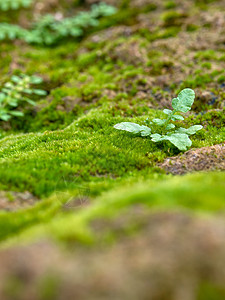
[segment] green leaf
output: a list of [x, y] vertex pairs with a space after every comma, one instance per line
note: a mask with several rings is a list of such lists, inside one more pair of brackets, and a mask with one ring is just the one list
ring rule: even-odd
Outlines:
[[163, 112], [168, 115], [172, 113], [172, 110], [168, 109], [164, 109]]
[[151, 131], [152, 130], [148, 127], [143, 125], [142, 126], [138, 124], [129, 122], [121, 122], [123, 123], [119, 123], [114, 126], [115, 129], [122, 130], [135, 134], [137, 134], [141, 133], [142, 136], [146, 136], [150, 135]]
[[18, 105], [18, 99], [12, 98], [11, 98], [9, 102], [8, 100], [8, 104], [13, 107], [17, 107]]
[[19, 83], [21, 80], [21, 78], [15, 75], [14, 74], [11, 78], [12, 81], [16, 83]]
[[31, 79], [31, 83], [35, 84], [39, 84], [43, 82], [43, 79], [37, 76], [31, 76], [30, 79]]
[[149, 127], [142, 125], [141, 128], [141, 135], [142, 137], [149, 136], [151, 133], [151, 129]]
[[162, 136], [159, 134], [152, 134], [151, 136], [151, 140], [154, 142], [158, 142], [162, 140]]
[[157, 125], [162, 126], [165, 124], [166, 120], [164, 118], [163, 120], [159, 119], [155, 118], [157, 119], [154, 119], [151, 121]]
[[43, 96], [47, 95], [47, 92], [43, 90], [38, 89], [34, 89], [33, 92], [34, 94], [38, 95]]
[[3, 93], [0, 93], [0, 103], [2, 103], [6, 97], [7, 96]]
[[175, 128], [175, 125], [173, 124], [168, 124], [166, 128], [166, 130], [170, 130]]
[[20, 111], [12, 111], [9, 113], [13, 116], [20, 117], [24, 116], [24, 113]]
[[23, 89], [23, 93], [30, 94], [31, 95], [32, 94], [32, 90], [30, 89]]
[[30, 104], [34, 106], [36, 106], [36, 102], [28, 98], [25, 98], [25, 101]]
[[201, 125], [194, 125], [187, 129], [182, 127], [176, 130], [176, 132], [180, 133], [184, 133], [189, 135], [193, 135], [194, 134], [198, 131], [202, 129], [204, 127]]
[[9, 114], [5, 113], [4, 114], [0, 114], [0, 119], [4, 121], [8, 121], [11, 117]]
[[178, 97], [173, 99], [172, 102], [172, 107], [177, 111], [183, 112], [185, 113], [189, 111], [190, 110], [195, 98], [195, 92], [191, 89], [188, 88], [183, 90], [178, 94]]
[[180, 150], [183, 151], [188, 150], [186, 149], [192, 145], [192, 143], [187, 134], [183, 133], [173, 133], [162, 137], [162, 140], [167, 140], [169, 141], [176, 147]]
[[179, 115], [173, 115], [172, 120], [173, 121], [180, 120], [184, 120], [183, 116]]

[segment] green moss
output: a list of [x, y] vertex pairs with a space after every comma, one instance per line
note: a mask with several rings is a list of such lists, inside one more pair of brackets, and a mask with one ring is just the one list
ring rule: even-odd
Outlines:
[[177, 6], [175, 1], [166, 1], [164, 4], [165, 9], [172, 9], [176, 7]]
[[[151, 209], [151, 211], [180, 210], [184, 210], [201, 214], [209, 214], [220, 213], [225, 211], [224, 196], [224, 188], [225, 172], [220, 173], [200, 174], [187, 175], [182, 177], [166, 178], [165, 180], [158, 178], [138, 182], [132, 181], [115, 189], [105, 193], [93, 201], [89, 207], [79, 210], [75, 213], [73, 212], [59, 215], [46, 221], [44, 225], [38, 224], [32, 228], [28, 228], [21, 237], [22, 238], [33, 236], [34, 239], [36, 232], [40, 236], [50, 235], [62, 240], [70, 241], [74, 240], [86, 243], [97, 242], [97, 238], [91, 230], [91, 225], [94, 220], [108, 219], [112, 219], [130, 208], [136, 204], [141, 205], [145, 205], [146, 209]], [[69, 200], [73, 194], [73, 191], [66, 194]], [[105, 238], [108, 239], [109, 231], [113, 232], [113, 228], [109, 229]], [[101, 242], [105, 237], [101, 235]], [[14, 234], [12, 230], [11, 237]]]
[[161, 29], [157, 31], [151, 35], [151, 41], [152, 41], [160, 39], [166, 39], [168, 38], [178, 36], [176, 35], [180, 32], [180, 28], [177, 26], [170, 26], [170, 27], [163, 29]]
[[[202, 69], [196, 69], [194, 73], [194, 74], [188, 76], [186, 80], [180, 85], [180, 89], [187, 87], [187, 86], [193, 89], [197, 88], [198, 87], [206, 88], [206, 85], [210, 83], [215, 81], [217, 77], [224, 73], [224, 70], [217, 70], [210, 72], [206, 73], [206, 71], [203, 75]], [[209, 66], [208, 64], [207, 66]]]
[[59, 212], [63, 202], [63, 198], [61, 196], [60, 200], [61, 202], [50, 199], [43, 201], [39, 203], [34, 207], [26, 210], [22, 210], [17, 212], [6, 213], [1, 211], [0, 214], [0, 223], [1, 227], [0, 236], [0, 242], [6, 239], [12, 235], [16, 235], [17, 234], [26, 228], [28, 228], [33, 225], [39, 223], [43, 223], [55, 216]]
[[41, 279], [39, 283], [38, 281], [38, 289], [39, 299], [44, 300], [52, 300], [57, 299], [57, 295], [59, 294], [60, 286], [60, 276], [56, 274], [48, 274], [44, 276]]
[[199, 28], [199, 26], [194, 24], [188, 24], [186, 27], [187, 32], [193, 32], [198, 30]]
[[151, 69], [150, 73], [153, 75], [161, 75], [164, 71], [164, 69], [168, 69], [172, 68], [174, 64], [173, 62], [168, 60], [169, 61], [161, 61], [151, 60], [150, 62], [149, 60], [148, 66], [152, 68]]
[[165, 27], [172, 26], [180, 26], [182, 23], [184, 18], [188, 16], [187, 15], [183, 13], [181, 13], [177, 11], [166, 11], [168, 12], [164, 12], [161, 16], [161, 18], [163, 22]]
[[[184, 22], [190, 12], [181, 13], [179, 9], [180, 3], [173, 1], [166, 1], [161, 5], [150, 4], [134, 9], [129, 0], [120, 1], [118, 14], [101, 20], [99, 26], [87, 33], [101, 36], [98, 43], [92, 36], [79, 42], [72, 40], [52, 48], [45, 48], [5, 43], [0, 46], [1, 57], [0, 64], [2, 75], [1, 82], [7, 81], [9, 75], [22, 71], [28, 74], [36, 74], [44, 78], [42, 89], [49, 91], [47, 98], [37, 99], [37, 108], [25, 107], [25, 117], [6, 124], [1, 128], [0, 153], [0, 190], [29, 191], [40, 197], [42, 201], [32, 208], [12, 213], [0, 212], [0, 240], [3, 241], [30, 228], [31, 236], [35, 235], [36, 229], [64, 239], [75, 239], [78, 235], [82, 241], [90, 241], [90, 221], [99, 217], [112, 217], [135, 203], [145, 203], [152, 209], [185, 209], [210, 213], [225, 209], [222, 201], [224, 174], [193, 175], [189, 176], [170, 178], [157, 168], [157, 163], [162, 161], [167, 157], [177, 155], [178, 151], [168, 143], [154, 144], [147, 138], [142, 138], [119, 132], [113, 129], [114, 124], [124, 121], [132, 121], [143, 124], [146, 118], [162, 117], [162, 111], [148, 108], [161, 106], [155, 94], [170, 98], [179, 90], [187, 87], [198, 88], [201, 93], [205, 88], [214, 94], [219, 108], [224, 98], [223, 85], [225, 80], [223, 70], [224, 53], [218, 44], [215, 48], [196, 52], [193, 60], [188, 64], [175, 60], [173, 52], [165, 41], [165, 46], [159, 47], [152, 41], [175, 37], [182, 31], [192, 39], [191, 31], [201, 30], [201, 26]], [[204, 124], [204, 129], [191, 138], [195, 147], [210, 146], [225, 141], [224, 111], [203, 112], [213, 107], [199, 101], [194, 108], [195, 114], [190, 115], [182, 125]], [[91, 202], [89, 208], [66, 213], [61, 209], [65, 200], [76, 198], [82, 189]], [[183, 82], [178, 82], [179, 78], [174, 78], [174, 70], [180, 70], [188, 75]], [[133, 50], [133, 43], [138, 46], [134, 51], [134, 58], [126, 56], [126, 50]], [[195, 1], [208, 8], [209, 1]], [[145, 25], [145, 18], [153, 22], [153, 26]], [[73, 8], [85, 2], [73, 1]], [[162, 78], [171, 75], [175, 82]], [[140, 55], [139, 50], [145, 50], [146, 56]], [[61, 6], [68, 9], [68, 1]], [[199, 9], [191, 5], [191, 12]], [[51, 291], [46, 290], [43, 294], [50, 295]], [[97, 32], [111, 26], [110, 30]], [[135, 58], [136, 51], [140, 61]], [[131, 26], [126, 32], [126, 26]]]
[[215, 127], [219, 129], [220, 128], [222, 132], [224, 130], [225, 118], [224, 114], [224, 110], [220, 110], [222, 111], [212, 111], [204, 113], [200, 113], [197, 115], [193, 115], [191, 116], [187, 119], [185, 120], [188, 120], [188, 124], [191, 124], [192, 122], [196, 122], [196, 124], [200, 122], [202, 124], [214, 128], [212, 127], [216, 128]]
[[[128, 100], [124, 100], [124, 104], [104, 104], [101, 109], [93, 110], [86, 116], [81, 117], [65, 130], [52, 132], [45, 132], [42, 134], [33, 134], [13, 136], [4, 139], [0, 141], [0, 170], [2, 177], [0, 188], [5, 189], [28, 190], [39, 196], [50, 195], [54, 190], [62, 188], [64, 179], [74, 178], [75, 184], [86, 183], [93, 181], [100, 182], [105, 178], [116, 178], [119, 180], [128, 174], [132, 177], [145, 172], [149, 173], [153, 172], [154, 162], [148, 159], [146, 153], [158, 153], [158, 146], [148, 139], [144, 139], [117, 132], [113, 129], [113, 125], [122, 121], [128, 120], [121, 116], [128, 115], [133, 116], [135, 113], [135, 102], [132, 110], [132, 106], [126, 104]], [[198, 141], [198, 137], [193, 138], [194, 142], [194, 146], [201, 146], [223, 141], [223, 137], [224, 131], [220, 128], [218, 123], [218, 127], [207, 127], [207, 132], [203, 131], [199, 137], [204, 133], [204, 137]], [[157, 111], [148, 111], [145, 107], [142, 112], [146, 111], [151, 118], [160, 115]], [[165, 144], [161, 150], [165, 157], [168, 153], [169, 144]], [[129, 120], [143, 123], [144, 117], [137, 117]], [[175, 151], [171, 148], [170, 156]], [[136, 111], [136, 116], [139, 112], [140, 111]]]
[[[69, 129], [63, 131], [51, 132], [47, 132], [41, 135], [36, 135], [32, 134], [5, 139], [1, 141], [1, 158], [8, 157], [1, 162], [2, 173], [1, 188], [22, 190], [27, 189], [38, 195], [45, 195], [51, 193], [63, 183], [62, 175], [66, 178], [73, 177], [76, 183], [85, 182], [89, 182], [92, 180], [98, 181], [105, 177], [120, 177], [129, 172], [134, 175], [138, 170], [148, 168], [152, 165], [143, 154], [156, 147], [147, 140], [142, 140], [138, 147], [131, 146], [131, 140], [129, 136], [126, 137], [119, 135], [114, 131], [113, 126], [119, 119], [110, 117], [110, 115], [93, 112], [87, 117], [83, 117]], [[128, 154], [131, 148], [133, 153]], [[138, 139], [132, 143], [137, 144]], [[16, 158], [17, 164], [13, 163]], [[121, 152], [123, 148], [125, 152]], [[12, 149], [16, 150], [15, 153]]]
[[201, 64], [202, 69], [203, 68], [207, 68], [206, 69], [210, 70], [212, 67], [211, 63], [207, 62], [205, 62]]
[[195, 58], [197, 59], [204, 60], [213, 60], [217, 58], [217, 54], [215, 50], [209, 49], [210, 50], [199, 51], [195, 54]]
[[195, 3], [198, 4], [208, 4], [218, 1], [216, 0], [195, 0]]
[[77, 65], [81, 68], [85, 68], [91, 64], [95, 63], [97, 58], [97, 52], [95, 52], [91, 51], [93, 52], [88, 52], [83, 54], [78, 57], [77, 61]]
[[[48, 199], [43, 201], [32, 208], [13, 213], [0, 213], [1, 234], [0, 239], [2, 241], [12, 237], [20, 233], [22, 238], [50, 235], [65, 240], [79, 240], [86, 243], [93, 242], [94, 238], [89, 226], [93, 220], [100, 219], [113, 218], [128, 209], [135, 204], [144, 204], [152, 210], [172, 210], [177, 209], [210, 214], [225, 211], [224, 200], [224, 185], [225, 175], [222, 171], [221, 173], [199, 174], [188, 175], [181, 177], [167, 178], [156, 175], [144, 180], [143, 177], [128, 178], [124, 181], [120, 183], [120, 187], [112, 189], [91, 202], [90, 207], [69, 212], [63, 212], [62, 208], [64, 203], [79, 196], [79, 189], [72, 187], [64, 193], [56, 193]], [[89, 188], [97, 188], [93, 184]], [[101, 193], [103, 190], [103, 185], [101, 185]]]
[[5, 280], [4, 289], [4, 294], [5, 294], [7, 298], [12, 299], [18, 300], [24, 292], [26, 287], [24, 282], [17, 277], [16, 278], [16, 274], [15, 276], [10, 277]]
[[220, 83], [224, 83], [225, 81], [225, 75], [222, 75], [218, 77], [217, 82]]
[[199, 288], [197, 300], [223, 300], [225, 296], [225, 289], [221, 286], [215, 285], [209, 282], [204, 282], [206, 283], [202, 283]]

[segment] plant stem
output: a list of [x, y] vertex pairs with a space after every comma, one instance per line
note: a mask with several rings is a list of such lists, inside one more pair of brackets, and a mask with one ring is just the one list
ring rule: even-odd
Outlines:
[[169, 114], [163, 127], [164, 130], [166, 130], [166, 128], [170, 122], [173, 116], [177, 111], [175, 108], [171, 113], [172, 114]]

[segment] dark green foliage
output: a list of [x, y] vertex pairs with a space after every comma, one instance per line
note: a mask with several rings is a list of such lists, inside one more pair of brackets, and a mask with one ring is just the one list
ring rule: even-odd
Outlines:
[[87, 29], [89, 28], [98, 26], [99, 22], [98, 19], [101, 17], [106, 17], [114, 14], [117, 11], [114, 7], [101, 3], [97, 5], [93, 5], [90, 12], [80, 12], [76, 17], [65, 18], [61, 20], [57, 20], [53, 15], [44, 15], [40, 20], [33, 24], [32, 28], [28, 30], [18, 26], [5, 23], [0, 23], [0, 40], [11, 39], [9, 40], [20, 39], [25, 41], [28, 43], [42, 45], [52, 45], [57, 43], [62, 40], [68, 38], [78, 38], [82, 37]]
[[168, 117], [165, 119], [154, 119], [150, 122], [147, 118], [146, 124], [151, 127], [141, 126], [137, 124], [129, 122], [123, 122], [115, 125], [114, 128], [130, 132], [134, 134], [139, 134], [143, 137], [150, 136], [152, 142], [161, 142], [166, 140], [169, 141], [176, 147], [180, 150], [185, 150], [192, 145], [189, 135], [193, 135], [203, 127], [200, 125], [194, 125], [187, 129], [181, 127], [177, 129], [176, 128], [175, 124], [170, 121], [184, 120], [183, 116], [176, 113], [180, 112], [185, 113], [189, 111], [191, 107], [194, 102], [195, 94], [193, 90], [189, 89], [184, 89], [179, 93], [178, 97], [173, 99], [172, 102], [173, 111], [168, 109], [164, 109], [164, 113]]
[[22, 28], [19, 26], [6, 23], [0, 23], [0, 40], [8, 40], [23, 39], [27, 36], [28, 32], [27, 30]]
[[16, 10], [20, 8], [24, 8], [28, 7], [32, 4], [34, 0], [0, 0], [0, 10], [7, 11], [13, 9], [11, 10]]
[[23, 101], [32, 105], [36, 105], [34, 101], [30, 99], [31, 95], [45, 96], [47, 93], [43, 90], [37, 89], [32, 87], [32, 85], [36, 85], [41, 83], [42, 79], [38, 77], [34, 76], [28, 76], [23, 74], [19, 76], [15, 75], [11, 77], [11, 81], [5, 83], [0, 93], [0, 121], [7, 121], [13, 117], [20, 117], [25, 114], [21, 111], [15, 110]]

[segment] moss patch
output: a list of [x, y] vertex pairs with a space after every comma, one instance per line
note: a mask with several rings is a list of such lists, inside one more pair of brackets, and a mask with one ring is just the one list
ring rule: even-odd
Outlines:
[[[102, 19], [97, 28], [87, 31], [83, 39], [69, 39], [52, 47], [40, 47], [28, 45], [20, 41], [0, 43], [0, 87], [14, 74], [40, 75], [44, 81], [40, 88], [46, 90], [48, 95], [42, 98], [36, 98], [36, 107], [22, 106], [26, 116], [7, 122], [0, 122], [0, 206], [0, 243], [2, 248], [0, 258], [0, 294], [10, 298], [42, 300], [43, 299], [71, 298], [71, 292], [77, 299], [90, 298], [137, 299], [171, 300], [187, 298], [220, 300], [224, 298], [224, 237], [225, 186], [224, 159], [225, 123], [224, 111], [225, 87], [224, 17], [223, 13], [224, 1], [153, 1], [141, 0], [119, 1], [109, 0], [105, 2], [118, 6], [118, 12], [111, 17]], [[182, 89], [187, 87], [195, 89], [196, 99], [193, 109], [179, 125], [186, 127], [200, 123], [205, 127], [192, 137], [192, 149], [182, 154], [169, 143], [154, 143], [147, 139], [117, 131], [113, 127], [117, 122], [132, 121], [144, 125], [146, 119], [161, 118], [163, 108], [170, 108], [172, 98]], [[2, 20], [27, 27], [34, 19], [45, 12], [56, 13], [56, 17], [71, 16], [81, 10], [88, 10], [93, 1], [54, 1], [40, 1], [26, 11], [1, 13]], [[217, 172], [198, 173], [181, 176], [171, 175], [188, 173], [193, 170], [221, 170]], [[24, 195], [31, 196], [30, 202]]]

